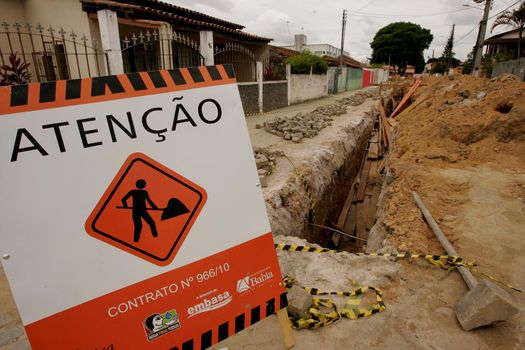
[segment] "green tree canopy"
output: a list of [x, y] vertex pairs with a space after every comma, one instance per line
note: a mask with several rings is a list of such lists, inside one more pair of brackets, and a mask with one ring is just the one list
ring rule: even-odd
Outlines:
[[286, 60], [286, 63], [291, 65], [291, 72], [294, 74], [309, 74], [311, 69], [313, 74], [325, 74], [328, 69], [328, 65], [321, 57], [314, 55], [307, 50], [304, 50], [298, 55], [290, 57]]
[[391, 65], [397, 65], [403, 73], [407, 65], [414, 65], [416, 68], [416, 72], [422, 72], [425, 63], [423, 51], [428, 48], [433, 39], [433, 36], [430, 31], [416, 24], [407, 22], [394, 22], [380, 29], [374, 37], [370, 45], [373, 50], [371, 63], [386, 63], [390, 62]]

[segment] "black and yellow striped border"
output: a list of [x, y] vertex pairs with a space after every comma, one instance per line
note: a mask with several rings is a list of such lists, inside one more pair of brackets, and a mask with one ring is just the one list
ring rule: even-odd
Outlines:
[[253, 325], [263, 319], [274, 314], [279, 310], [285, 308], [288, 304], [285, 292], [278, 297], [270, 299], [263, 304], [253, 307], [245, 312], [238, 315], [235, 318], [220, 324], [215, 328], [202, 333], [199, 337], [187, 339], [180, 347], [178, 346], [171, 348], [171, 350], [194, 350], [199, 349], [203, 350], [208, 348], [215, 344], [224, 340], [240, 332], [246, 328]]
[[227, 84], [236, 82], [235, 75], [232, 65], [207, 66], [133, 73], [78, 79], [64, 80], [0, 87], [0, 115], [83, 104], [134, 97], [151, 95], [161, 93]]

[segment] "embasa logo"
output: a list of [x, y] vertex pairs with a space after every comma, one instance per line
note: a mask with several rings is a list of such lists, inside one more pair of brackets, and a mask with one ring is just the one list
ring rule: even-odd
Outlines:
[[210, 298], [206, 298], [202, 299], [200, 303], [193, 306], [187, 309], [188, 317], [189, 318], [202, 313], [212, 311], [220, 308], [226, 305], [232, 301], [232, 297], [228, 291], [225, 291], [222, 293], [214, 296]]
[[266, 272], [263, 272], [253, 275], [242, 278], [237, 281], [237, 292], [242, 293], [252, 289], [253, 288], [270, 280], [273, 278], [273, 273], [270, 271]]

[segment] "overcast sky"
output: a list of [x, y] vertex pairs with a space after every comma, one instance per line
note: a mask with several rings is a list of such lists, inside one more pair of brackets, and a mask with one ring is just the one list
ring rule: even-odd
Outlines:
[[[476, 40], [478, 31], [476, 27], [483, 15], [483, 10], [463, 7], [462, 3], [475, 7], [483, 7], [472, 0], [353, 0], [347, 1], [331, 0], [166, 0], [165, 1], [237, 23], [245, 26], [244, 31], [274, 39], [271, 44], [279, 46], [292, 44], [294, 34], [305, 33], [309, 44], [326, 43], [340, 47], [342, 9], [349, 11], [344, 49], [350, 52], [352, 56], [360, 61], [371, 56], [371, 49], [369, 45], [377, 31], [387, 24], [398, 21], [410, 21], [430, 30], [434, 37], [429, 50], [425, 51], [425, 59], [431, 56], [433, 49], [436, 57], [440, 56], [452, 27], [456, 23], [454, 51], [458, 59], [465, 60]], [[490, 17], [512, 4], [517, 0], [494, 0]], [[487, 37], [511, 29], [510, 27], [501, 27], [490, 33], [492, 18], [487, 31]]]

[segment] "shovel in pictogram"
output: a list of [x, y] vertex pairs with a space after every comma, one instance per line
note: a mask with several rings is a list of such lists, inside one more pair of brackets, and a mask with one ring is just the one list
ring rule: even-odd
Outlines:
[[[165, 208], [146, 208], [146, 210], [162, 211], [161, 219], [162, 221], [173, 218], [185, 214], [189, 212], [189, 210], [179, 199], [175, 198], [170, 198]], [[118, 209], [133, 209], [132, 207], [124, 206], [117, 206]]]

